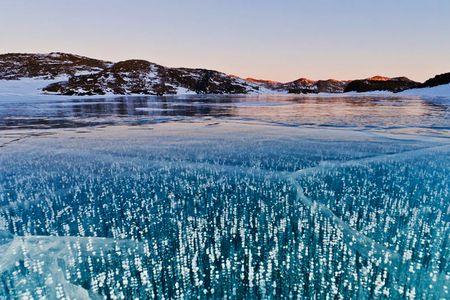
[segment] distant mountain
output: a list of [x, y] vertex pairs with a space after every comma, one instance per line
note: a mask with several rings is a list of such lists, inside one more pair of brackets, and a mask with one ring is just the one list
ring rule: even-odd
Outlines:
[[317, 91], [320, 93], [343, 93], [345, 89], [349, 82], [350, 81], [341, 81], [333, 79], [330, 79], [326, 80], [320, 80], [316, 82], [317, 87]]
[[250, 78], [244, 79], [217, 71], [205, 69], [181, 68], [170, 68], [146, 61], [137, 59], [121, 61], [116, 63], [65, 53], [56, 52], [48, 54], [30, 54], [12, 53], [0, 55], [0, 80], [16, 80], [24, 78], [49, 79], [48, 85], [42, 88], [42, 92], [65, 95], [94, 95], [115, 94], [126, 95], [135, 94], [156, 95], [179, 94], [280, 94], [292, 93], [296, 94], [329, 93], [384, 91], [398, 92], [413, 88], [429, 87], [443, 84], [450, 83], [450, 73], [438, 75], [422, 84], [403, 77], [392, 78], [380, 76], [350, 81], [343, 81], [331, 79], [325, 80], [313, 80], [302, 78], [285, 83], [268, 80]]
[[420, 84], [419, 88], [433, 87], [446, 84], [450, 84], [450, 71], [449, 73], [439, 74], [432, 78], [427, 80], [422, 84]]
[[341, 81], [332, 79], [324, 80], [312, 80], [305, 78], [300, 78], [296, 80], [290, 82], [284, 83], [274, 81], [258, 79], [248, 78], [246, 80], [250, 82], [258, 84], [264, 86], [266, 89], [280, 92], [285, 93], [305, 94], [312, 93], [342, 93], [349, 81]]
[[377, 75], [367, 78], [367, 80], [376, 81], [387, 81], [391, 80], [391, 78], [383, 76]]
[[343, 92], [361, 92], [380, 91], [401, 92], [401, 91], [413, 88], [418, 87], [420, 83], [411, 80], [405, 77], [401, 77], [391, 78], [380, 76], [375, 76], [370, 78], [357, 80], [352, 81], [348, 83]]

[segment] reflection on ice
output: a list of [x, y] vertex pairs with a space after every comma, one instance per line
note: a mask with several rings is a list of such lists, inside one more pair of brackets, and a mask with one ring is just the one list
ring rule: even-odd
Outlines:
[[294, 126], [310, 125], [317, 126], [372, 127], [390, 127], [403, 128], [412, 127], [449, 129], [448, 120], [449, 102], [425, 101], [418, 98], [404, 97], [341, 97], [281, 96], [256, 96], [196, 95], [194, 96], [169, 96], [165, 97], [145, 96], [106, 98], [92, 98], [66, 99], [55, 96], [40, 99], [14, 98], [10, 100], [0, 99], [0, 129], [34, 128], [60, 128], [83, 127], [106, 124], [129, 124], [156, 123], [167, 120], [210, 117], [258, 121]]

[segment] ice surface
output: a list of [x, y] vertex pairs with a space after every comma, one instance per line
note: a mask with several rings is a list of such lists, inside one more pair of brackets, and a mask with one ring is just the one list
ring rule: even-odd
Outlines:
[[[447, 299], [450, 280], [450, 169], [447, 107], [433, 106], [415, 99], [408, 103], [397, 100], [373, 101], [359, 100], [335, 100], [336, 107], [343, 115], [333, 112], [325, 114], [322, 100], [263, 99], [260, 117], [255, 98], [251, 98], [248, 105], [233, 106], [233, 101], [223, 101], [235, 114], [178, 114], [165, 122], [130, 124], [113, 119], [115, 126], [52, 127], [45, 129], [18, 128], [7, 124], [0, 136], [0, 298], [69, 298], [73, 299], [130, 298], [337, 298], [366, 299], [370, 298]], [[158, 104], [181, 109], [197, 109], [203, 103], [201, 98], [188, 103], [180, 99]], [[390, 126], [391, 109], [412, 112], [401, 120], [398, 127]], [[316, 124], [302, 125], [305, 118], [316, 115]], [[134, 103], [126, 111], [145, 108]], [[271, 106], [272, 114], [267, 111], [267, 102], [282, 104]], [[65, 104], [60, 111], [66, 112], [74, 103]], [[90, 104], [97, 107], [104, 102], [97, 100]], [[53, 119], [52, 105], [46, 115]], [[121, 118], [136, 118], [131, 112]], [[97, 118], [109, 117], [107, 110]], [[425, 121], [411, 127], [418, 120]]]
[[67, 80], [69, 78], [65, 76], [61, 76], [55, 79], [29, 78], [23, 78], [19, 80], [0, 80], [0, 101], [4, 98], [23, 97], [29, 97], [38, 96], [42, 94], [42, 89], [48, 85], [55, 82]]
[[426, 98], [439, 98], [446, 101], [448, 104], [450, 101], [450, 84], [444, 84], [446, 85], [441, 85], [433, 87], [417, 89], [406, 90], [406, 91], [399, 93], [402, 95], [416, 96], [420, 96]]

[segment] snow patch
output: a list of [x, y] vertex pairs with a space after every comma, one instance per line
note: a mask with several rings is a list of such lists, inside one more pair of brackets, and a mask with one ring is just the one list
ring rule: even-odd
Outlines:
[[68, 80], [69, 76], [60, 76], [54, 79], [30, 78], [22, 78], [18, 80], [0, 80], [0, 96], [35, 96], [43, 93], [42, 90], [43, 88], [52, 83]]
[[184, 95], [182, 94], [189, 95], [193, 95], [197, 94], [193, 91], [183, 87], [177, 87], [176, 90], [177, 91], [176, 94], [179, 95]]
[[450, 84], [444, 84], [446, 85], [441, 85], [433, 87], [427, 88], [423, 88], [407, 90], [400, 93], [399, 92], [400, 95], [417, 96], [428, 98], [432, 97], [433, 98], [437, 97], [441, 98], [445, 98], [449, 100], [450, 100]]

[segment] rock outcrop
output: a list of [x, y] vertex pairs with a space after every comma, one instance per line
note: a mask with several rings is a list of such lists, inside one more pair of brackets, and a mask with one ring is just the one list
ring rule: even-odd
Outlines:
[[439, 74], [432, 78], [427, 80], [422, 84], [420, 84], [419, 88], [433, 87], [446, 84], [450, 84], [450, 71], [449, 73]]
[[409, 89], [413, 88], [418, 87], [420, 83], [411, 80], [405, 77], [401, 77], [391, 78], [379, 76], [375, 76], [370, 78], [352, 81], [348, 83], [343, 92], [362, 92], [381, 91], [400, 92]]
[[51, 84], [43, 89], [46, 92], [68, 95], [73, 95], [134, 94], [162, 95], [169, 94], [186, 93], [209, 94], [244, 94], [254, 92], [258, 92], [259, 88], [257, 85], [245, 82], [244, 80], [215, 71], [203, 69], [169, 68], [142, 60], [129, 60], [116, 63], [97, 73], [79, 76], [73, 76], [68, 80]]
[[274, 81], [248, 78], [245, 80], [261, 85], [266, 89], [286, 93], [301, 94], [318, 93], [342, 93], [349, 81], [341, 81], [332, 79], [324, 80], [312, 80], [305, 78], [301, 78], [290, 82], [284, 83]]
[[13, 53], [0, 55], [0, 79], [9, 79], [11, 80], [23, 78], [34, 78], [53, 79], [62, 76], [74, 76], [99, 72], [108, 67], [112, 63], [77, 55], [56, 52], [48, 54], [17, 54]]

